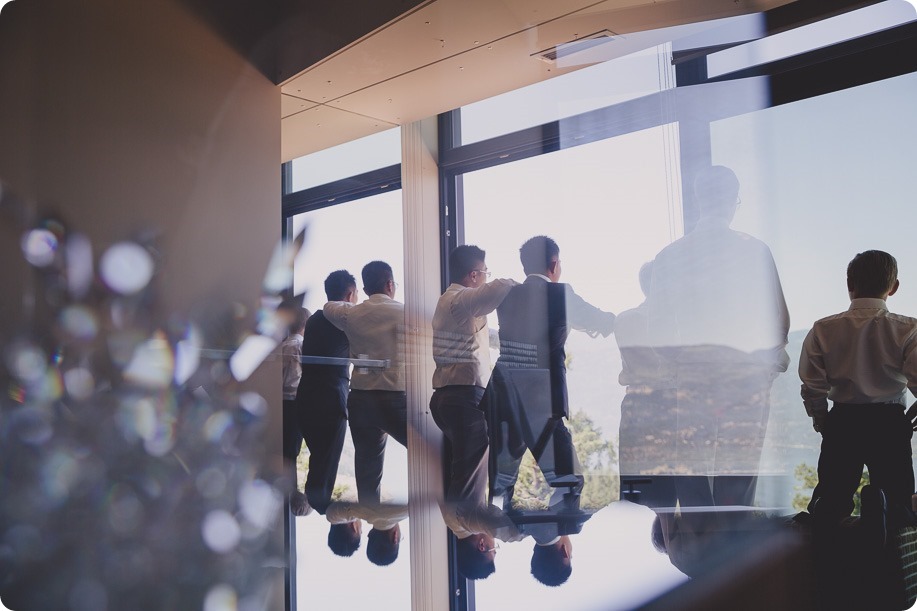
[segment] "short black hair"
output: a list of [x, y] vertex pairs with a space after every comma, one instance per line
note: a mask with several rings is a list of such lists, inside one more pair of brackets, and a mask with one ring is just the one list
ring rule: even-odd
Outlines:
[[869, 250], [857, 254], [847, 267], [847, 277], [848, 289], [853, 292], [859, 297], [880, 297], [892, 289], [898, 275], [897, 262], [893, 256], [885, 252], [877, 250]]
[[398, 558], [400, 545], [393, 542], [390, 535], [391, 529], [387, 530], [383, 530], [372, 528], [368, 534], [366, 553], [368, 559], [374, 564], [380, 566], [390, 565]]
[[370, 295], [376, 294], [384, 292], [386, 284], [393, 279], [393, 272], [390, 265], [382, 261], [371, 261], [364, 266], [361, 273], [365, 291]]
[[526, 241], [520, 248], [520, 257], [523, 267], [524, 274], [533, 274], [542, 273], [548, 270], [553, 260], [559, 256], [559, 247], [555, 241], [549, 237], [541, 235], [533, 237]]
[[351, 288], [356, 289], [356, 281], [353, 275], [346, 270], [338, 270], [329, 274], [324, 283], [324, 288], [328, 301], [342, 301], [347, 293]]
[[467, 579], [473, 580], [477, 580], [486, 578], [495, 572], [495, 564], [493, 560], [479, 550], [477, 544], [477, 538], [472, 536], [456, 540], [456, 557], [459, 572]]
[[360, 547], [360, 533], [356, 532], [346, 524], [332, 524], [329, 529], [328, 540], [328, 546], [336, 555], [344, 557], [352, 556]]
[[531, 561], [531, 574], [542, 584], [553, 587], [561, 585], [566, 582], [572, 573], [572, 566], [567, 558], [562, 557], [559, 546], [553, 545], [536, 545], [533, 550]]
[[449, 256], [449, 270], [451, 282], [458, 282], [474, 269], [476, 263], [485, 259], [485, 251], [478, 247], [473, 245], [461, 245], [453, 249]]

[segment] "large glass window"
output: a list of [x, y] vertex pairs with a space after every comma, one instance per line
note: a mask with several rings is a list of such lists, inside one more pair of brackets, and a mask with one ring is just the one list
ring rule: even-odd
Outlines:
[[[369, 607], [383, 600], [394, 609], [410, 608], [410, 559], [406, 542], [409, 535], [406, 448], [391, 435], [386, 441], [382, 459], [381, 508], [358, 500], [356, 476], [358, 470], [352, 427], [356, 420], [351, 412], [336, 473], [332, 475], [333, 487], [332, 502], [323, 515], [318, 509], [295, 519], [296, 589], [299, 609], [324, 608], [343, 605], [349, 608]], [[293, 236], [305, 231], [304, 245], [294, 262], [294, 294], [303, 296], [303, 304], [312, 314], [322, 309], [327, 300], [324, 283], [332, 272], [346, 270], [355, 277], [358, 303], [367, 300], [360, 269], [372, 260], [384, 261], [391, 265], [396, 286], [403, 287], [402, 201], [400, 189], [300, 214], [291, 217]], [[301, 392], [298, 401], [302, 426], [325, 430], [319, 402], [325, 400], [320, 392]], [[330, 453], [322, 433], [305, 444], [297, 462], [299, 491], [303, 488], [317, 455], [307, 444], [313, 441], [322, 457]], [[374, 555], [375, 541], [382, 533], [385, 537], [400, 536], [395, 559], [390, 564], [378, 565], [381, 555]], [[303, 353], [315, 354], [316, 345], [306, 345], [325, 336], [311, 335], [307, 330]], [[394, 299], [404, 302], [398, 288]], [[396, 523], [400, 534], [391, 534]], [[378, 355], [365, 355], [370, 359], [378, 359]]]
[[[639, 34], [634, 41], [615, 38], [592, 47], [580, 61], [595, 64], [549, 80], [466, 106], [461, 109], [462, 124], [461, 139], [463, 144], [467, 144], [605, 107], [673, 87], [674, 81], [666, 45], [648, 44], [648, 48], [641, 49]], [[612, 61], [601, 61], [602, 56], [612, 50], [618, 55], [620, 45], [641, 50], [629, 53]], [[580, 54], [570, 55], [564, 68], [576, 65], [569, 59]]]
[[[582, 77], [629, 64], [615, 88], [642, 93], [591, 106], [603, 84], [575, 87], [573, 76], [461, 108], [462, 144], [490, 139], [446, 154], [446, 179], [453, 180], [463, 242], [484, 248], [493, 278], [567, 283], [579, 297], [564, 295], [568, 330], [563, 363], [541, 364], [542, 349], [555, 354], [555, 344], [517, 338], [534, 315], [552, 338], [552, 298], [517, 286], [490, 318], [492, 356], [497, 364], [491, 379], [491, 509], [507, 517], [526, 537], [503, 545], [496, 559], [496, 574], [474, 585], [478, 609], [498, 608], [511, 600], [528, 608], [630, 608], [689, 579], [724, 574], [737, 560], [752, 562], [749, 551], [773, 545], [768, 555], [789, 553], [777, 543], [787, 517], [805, 509], [812, 498], [821, 441], [803, 407], [798, 370], [803, 339], [817, 319], [849, 308], [845, 266], [858, 251], [882, 249], [897, 257], [902, 288], [887, 301], [890, 310], [912, 315], [917, 309], [917, 292], [904, 289], [917, 253], [908, 233], [917, 129], [909, 111], [917, 99], [917, 80], [893, 51], [906, 32], [873, 33], [911, 19], [912, 8], [892, 1], [869, 13], [890, 18], [853, 31], [845, 26], [856, 14], [817, 24], [825, 37], [805, 49], [794, 46], [792, 35], [767, 38], [767, 53], [726, 68], [716, 62], [744, 52], [692, 48], [685, 38], [654, 50], [667, 55], [675, 46], [679, 88], [641, 88], [642, 79], [664, 73], [648, 51], [576, 72]], [[556, 441], [558, 428], [525, 429], [556, 406], [557, 379], [538, 378], [539, 369], [564, 370], [568, 412], [563, 419], [579, 463], [571, 471], [586, 480], [575, 505], [560, 503], [552, 483], [564, 484], [560, 464], [543, 458], [538, 431]], [[535, 557], [568, 534], [574, 550], [560, 588], [541, 587]], [[552, 237], [561, 249], [557, 258], [523, 273], [519, 246], [539, 234]], [[579, 298], [617, 316], [613, 339], [577, 317]], [[574, 117], [545, 128], [542, 154], [531, 156], [533, 130], [502, 136], [529, 127], [538, 116], [543, 121]], [[733, 44], [749, 38], [720, 22], [715, 39]], [[757, 21], [756, 38], [781, 29], [780, 17]], [[563, 131], [575, 124], [593, 127], [581, 146]], [[578, 527], [568, 528], [575, 511], [583, 512]], [[868, 55], [876, 72], [864, 67]], [[507, 108], [523, 109], [508, 118]]]
[[[885, 249], [897, 257], [903, 284], [888, 306], [905, 314], [917, 312], [917, 282], [908, 265], [917, 258], [908, 216], [917, 123], [909, 118], [917, 96], [917, 79], [883, 46], [906, 36], [828, 27], [816, 50], [795, 48], [779, 35], [766, 38], [767, 54], [741, 59], [747, 42], [817, 18], [802, 7], [778, 14], [712, 22], [629, 36], [629, 53], [610, 51], [616, 40], [581, 48], [564, 60], [596, 64], [537, 85], [463, 107], [442, 119], [461, 140], [441, 139], [444, 252], [461, 242], [483, 247], [491, 276], [524, 283], [555, 281], [568, 285], [557, 302], [535, 293], [509, 298], [488, 316], [491, 361], [498, 363], [483, 401], [490, 434], [489, 490], [474, 503], [516, 534], [476, 548], [495, 557], [496, 573], [466, 588], [458, 541], [494, 523], [465, 521], [451, 540], [452, 604], [488, 610], [512, 604], [531, 609], [632, 608], [685, 584], [759, 561], [789, 553], [780, 543], [786, 517], [804, 509], [811, 498], [821, 439], [802, 407], [797, 370], [802, 341], [816, 319], [848, 308], [845, 265], [856, 252]], [[317, 186], [315, 203], [296, 202], [308, 211], [292, 217], [292, 235], [306, 229], [305, 247], [295, 262], [294, 290], [312, 312], [324, 304], [323, 279], [334, 269], [349, 269], [362, 292], [359, 269], [373, 258], [391, 262], [399, 285], [404, 269], [401, 192], [394, 191], [335, 204], [324, 180], [393, 165], [394, 142], [379, 134], [374, 141], [387, 151], [366, 166], [322, 169], [312, 182], [298, 182], [295, 162], [292, 187]], [[410, 606], [410, 560], [404, 550], [392, 566], [381, 570], [365, 561], [366, 531], [356, 558], [339, 558], [328, 549], [328, 520], [315, 514], [296, 520], [300, 606]], [[382, 500], [407, 503], [406, 451], [391, 439], [385, 453]], [[534, 236], [550, 236], [560, 249], [541, 269], [523, 269], [519, 248]], [[348, 432], [334, 499], [355, 498], [353, 446]], [[544, 315], [546, 345], [512, 335], [530, 317]], [[557, 549], [567, 577], [539, 569], [547, 548]], [[558, 306], [570, 325], [561, 331], [549, 325]], [[881, 81], [864, 67], [884, 57]], [[888, 26], [908, 21], [895, 1], [892, 18]], [[565, 392], [562, 414], [556, 397], [560, 382]], [[570, 449], [570, 468], [560, 463]]]
[[292, 160], [292, 192], [300, 191], [399, 163], [401, 154], [400, 129], [394, 128]]
[[[637, 271], [682, 232], [680, 189], [671, 187], [677, 173], [667, 142], [678, 137], [672, 124], [661, 126], [463, 175], [466, 241], [487, 251], [487, 266], [494, 276], [525, 280], [519, 253], [520, 245], [533, 236], [548, 235], [560, 245], [562, 277], [584, 300], [607, 312], [621, 312], [643, 302]], [[579, 508], [595, 513], [583, 527], [583, 535], [572, 537], [577, 566], [564, 588], [550, 589], [532, 583], [529, 567], [536, 544], [532, 541], [505, 546], [498, 560], [499, 568], [495, 577], [476, 586], [476, 600], [481, 609], [496, 608], [506, 600], [506, 591], [515, 591], [514, 599], [527, 608], [571, 607], [590, 608], [601, 604], [625, 609], [679, 582], [681, 578], [668, 561], [653, 550], [647, 537], [628, 544], [628, 564], [610, 573], [597, 561], [609, 541], [624, 541], [641, 531], [648, 536], [654, 513], [611, 505], [619, 498], [617, 454], [620, 407], [625, 392], [616, 379], [622, 363], [614, 339], [573, 330], [566, 343], [569, 425], [586, 481]], [[530, 510], [545, 507], [549, 497], [534, 461], [526, 457], [520, 467], [520, 480], [514, 492], [515, 502]], [[500, 329], [497, 314], [490, 315], [490, 328]]]
[[[791, 473], [799, 466], [815, 467], [821, 438], [813, 433], [800, 403], [797, 372], [802, 342], [815, 320], [849, 308], [846, 280], [846, 266], [856, 253], [872, 249], [886, 250], [898, 259], [901, 289], [887, 301], [889, 309], [907, 314], [917, 311], [917, 287], [913, 286], [916, 270], [908, 269], [917, 258], [917, 247], [909, 232], [910, 201], [915, 185], [912, 169], [917, 161], [917, 154], [910, 144], [917, 135], [917, 121], [909, 110], [917, 98], [917, 76], [911, 74], [715, 122], [710, 127], [713, 162], [732, 166], [741, 180], [741, 204], [733, 226], [766, 242], [773, 252], [791, 316], [788, 351], [791, 360], [787, 374], [778, 378], [773, 389], [771, 418], [761, 471]], [[784, 501], [794, 493], [785, 486], [801, 483], [786, 479], [781, 494], [772, 499]]]

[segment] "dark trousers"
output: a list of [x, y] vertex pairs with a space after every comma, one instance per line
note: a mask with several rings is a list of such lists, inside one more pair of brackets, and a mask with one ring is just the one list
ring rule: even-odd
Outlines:
[[818, 463], [818, 482], [808, 509], [813, 515], [830, 520], [838, 520], [850, 515], [854, 507], [853, 496], [859, 485], [864, 465], [868, 468], [871, 484], [885, 491], [889, 507], [902, 505], [909, 508], [915, 482], [912, 462], [911, 439], [913, 432], [902, 406], [895, 404], [848, 405], [836, 403], [830, 411], [822, 435], [821, 452]]
[[[575, 475], [579, 481], [572, 489], [577, 492], [581, 490], [584, 482], [570, 432], [561, 418], [555, 422], [551, 437], [543, 450], [537, 455], [533, 455], [546, 481], [550, 486], [559, 479]], [[509, 444], [504, 443], [497, 458], [496, 471], [491, 488], [492, 496], [507, 495], [512, 497], [523, 455], [517, 455], [510, 451]], [[552, 494], [551, 505], [555, 503], [567, 489], [559, 488]], [[534, 440], [528, 437], [525, 448], [531, 450], [534, 446]]]
[[285, 460], [295, 463], [304, 440], [310, 452], [308, 472], [304, 490], [310, 505], [320, 513], [324, 513], [330, 503], [346, 433], [346, 386], [342, 393], [339, 389], [328, 389], [307, 393], [300, 393], [296, 401], [284, 400], [283, 452]]
[[351, 390], [348, 400], [348, 409], [350, 426], [355, 452], [354, 464], [358, 498], [360, 503], [379, 503], [381, 483], [386, 442], [389, 434], [406, 448], [407, 440], [406, 396], [404, 391], [361, 390]]
[[483, 503], [485, 499], [488, 470], [489, 442], [487, 422], [481, 403], [484, 392], [483, 388], [470, 385], [453, 385], [435, 390], [431, 399], [430, 408], [434, 420], [450, 444], [451, 452], [451, 472], [446, 493], [446, 500], [452, 502], [472, 501], [476, 503]]

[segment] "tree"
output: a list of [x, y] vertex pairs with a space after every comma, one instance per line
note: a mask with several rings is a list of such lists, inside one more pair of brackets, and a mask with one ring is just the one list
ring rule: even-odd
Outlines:
[[[796, 493], [793, 499], [792, 507], [798, 511], [804, 511], [811, 500], [813, 491], [818, 482], [817, 472], [816, 468], [804, 463], [800, 463], [795, 469], [795, 477], [800, 483], [794, 487]], [[868, 471], [864, 470], [858, 488], [854, 497], [854, 506], [853, 515], [859, 515], [861, 506], [860, 493], [863, 486], [870, 483]]]
[[[581, 464], [585, 481], [580, 500], [582, 509], [600, 509], [619, 497], [619, 479], [612, 469], [615, 461], [612, 442], [603, 437], [601, 430], [584, 411], [580, 411], [573, 414], [568, 422], [577, 456]], [[514, 506], [523, 509], [537, 509], [546, 508], [552, 492], [531, 453], [527, 450], [520, 464], [514, 496]]]

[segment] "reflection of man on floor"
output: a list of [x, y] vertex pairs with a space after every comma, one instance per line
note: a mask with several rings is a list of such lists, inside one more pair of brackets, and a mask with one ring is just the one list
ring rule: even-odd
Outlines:
[[[296, 394], [295, 411], [301, 435], [310, 451], [309, 468], [305, 485], [305, 495], [310, 505], [322, 514], [330, 502], [346, 432], [349, 365], [307, 364], [302, 365], [302, 374]], [[346, 335], [328, 321], [321, 309], [306, 321], [302, 344], [302, 355], [309, 357], [349, 358], [349, 345]], [[355, 303], [357, 291], [355, 278], [344, 269], [330, 273], [323, 284], [329, 301]]]
[[[329, 546], [338, 555], [350, 556], [358, 548], [363, 519], [373, 527], [368, 535], [366, 554], [369, 560], [380, 567], [394, 563], [398, 556], [401, 538], [400, 522], [408, 517], [408, 507], [403, 504], [376, 504], [368, 505], [343, 501], [331, 503], [328, 507], [325, 518], [332, 524], [329, 534]], [[339, 546], [348, 553], [338, 553]], [[338, 544], [337, 539], [347, 543]]]
[[[789, 359], [785, 351], [789, 319], [778, 274], [769, 248], [762, 241], [729, 228], [739, 204], [739, 181], [730, 169], [716, 165], [700, 173], [694, 184], [701, 217], [692, 231], [660, 252], [654, 262], [652, 287], [648, 299], [650, 337], [659, 355], [673, 364], [677, 378], [678, 468], [689, 475], [675, 480], [681, 505], [751, 505], [754, 500], [760, 457], [768, 418], [770, 386], [778, 373], [786, 370]], [[729, 476], [715, 478], [711, 489], [707, 476]]]
[[561, 585], [567, 581], [572, 573], [573, 543], [569, 535], [581, 532], [584, 523], [591, 517], [592, 513], [580, 511], [578, 504], [579, 497], [575, 496], [575, 501], [559, 509], [527, 511], [514, 510], [508, 513], [523, 537], [531, 536], [535, 541], [531, 561], [531, 573], [539, 582], [552, 587]]
[[368, 299], [357, 305], [345, 302], [328, 302], [324, 308], [325, 317], [346, 334], [349, 341], [351, 358], [357, 358], [389, 361], [389, 366], [383, 369], [355, 367], [351, 380], [351, 391], [347, 403], [351, 433], [355, 450], [355, 475], [359, 502], [366, 504], [379, 503], [386, 439], [390, 435], [406, 447], [406, 405], [403, 350], [404, 305], [393, 299], [396, 287], [391, 266], [381, 261], [372, 261], [363, 267], [362, 278]]
[[[569, 416], [566, 380], [565, 343], [571, 329], [607, 336], [613, 332], [615, 315], [601, 310], [587, 303], [567, 284], [560, 283], [561, 269], [558, 244], [548, 236], [536, 236], [524, 243], [520, 249], [520, 257], [527, 279], [512, 289], [497, 310], [499, 322], [500, 354], [492, 379], [492, 398], [502, 431], [495, 431], [500, 452], [492, 494], [504, 496], [504, 506], [509, 507], [522, 456], [526, 448], [531, 451], [548, 483], [553, 486], [568, 484], [581, 488], [582, 477], [569, 431], [563, 421]], [[565, 490], [558, 487], [551, 505], [559, 503]]]
[[511, 542], [522, 540], [523, 536], [509, 517], [498, 507], [482, 503], [460, 502], [447, 502], [440, 505], [444, 521], [456, 538], [456, 555], [459, 572], [466, 578], [473, 580], [486, 578], [495, 571], [494, 559], [499, 546], [496, 541]]

